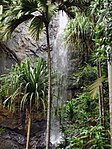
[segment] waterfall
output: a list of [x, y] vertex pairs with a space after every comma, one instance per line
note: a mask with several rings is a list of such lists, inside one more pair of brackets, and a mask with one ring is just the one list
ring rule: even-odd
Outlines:
[[63, 141], [63, 134], [61, 132], [60, 127], [60, 123], [59, 119], [57, 119], [56, 115], [56, 111], [59, 112], [59, 108], [66, 100], [66, 91], [67, 83], [66, 85], [67, 75], [67, 53], [68, 49], [64, 42], [63, 36], [64, 30], [65, 27], [68, 21], [67, 15], [63, 12], [60, 12], [58, 16], [59, 17], [58, 21], [59, 25], [58, 30], [56, 37], [56, 39], [54, 41], [53, 51], [52, 55], [53, 59], [53, 70], [54, 70], [56, 75], [55, 80], [55, 84], [53, 90], [53, 110], [52, 114], [51, 129], [51, 142], [54, 147], [62, 141]]

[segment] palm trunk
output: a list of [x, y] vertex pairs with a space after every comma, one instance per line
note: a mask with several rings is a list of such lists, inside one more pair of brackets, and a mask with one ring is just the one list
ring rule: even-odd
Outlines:
[[[100, 125], [104, 126], [104, 100], [103, 91], [103, 87], [102, 82], [99, 87], [99, 111], [100, 121]], [[98, 78], [102, 77], [101, 64], [99, 60], [97, 63], [98, 74]]]
[[111, 149], [112, 149], [112, 50], [110, 50], [107, 54], [108, 60], [107, 64], [108, 62], [108, 77], [109, 91], [109, 103], [110, 117], [110, 135], [111, 139], [110, 137]]
[[31, 124], [31, 114], [28, 108], [27, 110], [28, 122], [27, 135], [27, 136], [26, 149], [29, 149], [30, 136]]
[[[49, 149], [50, 147], [50, 136], [51, 122], [51, 105], [52, 99], [51, 94], [52, 96], [51, 91], [51, 56], [50, 49], [49, 34], [49, 28], [48, 30], [49, 26], [49, 24], [50, 23], [46, 22], [45, 26], [46, 28], [46, 37], [47, 41], [48, 55], [48, 100], [47, 115], [47, 126], [46, 141], [46, 149]], [[48, 22], [48, 6], [46, 6], [46, 14], [47, 20]]]

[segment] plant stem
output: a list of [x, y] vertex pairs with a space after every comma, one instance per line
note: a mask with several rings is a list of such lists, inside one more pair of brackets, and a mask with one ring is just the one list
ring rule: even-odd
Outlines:
[[47, 126], [46, 141], [46, 149], [49, 149], [50, 147], [50, 137], [51, 123], [51, 107], [52, 101], [51, 86], [51, 59], [50, 46], [49, 35], [49, 31], [48, 27], [49, 29], [48, 14], [48, 6], [46, 6], [46, 14], [47, 20], [45, 25], [46, 29], [46, 37], [47, 41], [48, 55], [48, 101], [47, 116]]
[[28, 122], [27, 135], [27, 136], [26, 149], [29, 149], [30, 136], [31, 124], [31, 114], [28, 108], [27, 109]]
[[108, 77], [109, 91], [109, 103], [110, 117], [110, 137], [111, 149], [112, 149], [112, 50], [111, 50], [108, 52], [107, 53], [108, 63], [107, 61], [108, 65]]
[[[99, 111], [100, 121], [100, 125], [104, 126], [104, 102], [103, 89], [103, 84], [101, 83], [99, 87]], [[99, 60], [97, 63], [98, 74], [98, 78], [102, 77], [102, 75], [101, 64]]]

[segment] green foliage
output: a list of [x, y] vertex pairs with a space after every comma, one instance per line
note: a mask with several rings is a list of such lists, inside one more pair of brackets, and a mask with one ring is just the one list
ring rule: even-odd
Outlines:
[[71, 44], [73, 45], [76, 50], [78, 50], [77, 52], [79, 56], [80, 62], [82, 65], [84, 62], [88, 62], [88, 60], [91, 55], [91, 54], [94, 50], [94, 41], [92, 40], [95, 34], [94, 29], [94, 25], [92, 20], [91, 22], [91, 17], [89, 17], [89, 13], [87, 13], [89, 8], [89, 6], [87, 6], [87, 10], [85, 11], [81, 11], [78, 9], [74, 10], [75, 12], [74, 19], [71, 19], [68, 24], [65, 30], [65, 39], [66, 43]]
[[65, 143], [64, 143], [57, 147], [57, 149], [88, 149], [86, 148], [95, 149], [110, 149], [110, 144], [109, 140], [110, 140], [109, 132], [103, 127], [98, 125], [99, 121], [99, 114], [98, 103], [98, 99], [94, 99], [94, 101], [88, 93], [84, 93], [77, 97], [77, 98], [67, 102], [64, 106], [63, 111], [64, 122], [62, 128], [62, 132], [64, 133], [65, 139]]
[[[84, 53], [88, 47], [87, 45], [88, 41], [94, 51], [92, 56], [95, 60], [91, 59], [91, 64], [89, 68], [84, 67], [79, 69], [78, 73], [74, 73], [74, 88], [79, 90], [80, 92], [85, 91], [84, 89], [89, 85], [90, 90], [97, 90], [102, 81], [103, 82], [104, 100], [105, 124], [105, 128], [98, 125], [99, 121], [99, 110], [98, 99], [94, 99], [85, 93], [78, 97], [67, 102], [64, 106], [64, 110], [63, 114], [65, 122], [64, 121], [62, 130], [65, 135], [65, 144], [59, 148], [74, 149], [110, 149], [110, 138], [109, 133], [104, 129], [109, 127], [108, 122], [108, 95], [107, 78], [106, 80], [107, 74], [107, 51], [108, 53], [108, 62], [109, 60], [109, 56], [112, 45], [112, 18], [111, 20], [112, 12], [112, 5], [111, 1], [103, 0], [101, 1], [95, 0], [92, 1], [89, 9], [88, 10], [87, 14], [82, 15], [83, 13], [75, 18], [76, 19], [71, 20], [66, 30], [66, 41], [68, 42], [72, 41], [76, 49], [80, 50], [79, 56], [81, 56], [82, 52]], [[94, 65], [100, 60], [101, 65], [101, 69], [102, 73], [100, 78], [97, 79], [97, 67], [90, 67]]]
[[94, 5], [95, 8], [93, 12], [92, 10], [93, 13], [92, 14], [96, 16], [95, 29], [95, 36], [96, 52], [96, 56], [102, 63], [102, 61], [104, 62], [105, 61], [106, 63], [107, 57], [106, 58], [107, 53], [105, 53], [109, 50], [112, 45], [111, 39], [112, 39], [111, 37], [112, 33], [112, 18], [111, 20], [112, 12], [112, 8], [111, 10], [112, 5], [111, 1], [108, 1], [104, 0], [100, 2], [100, 1], [95, 0], [92, 4], [92, 9]]
[[40, 39], [39, 38], [40, 33], [42, 32], [43, 26], [42, 18], [41, 18], [37, 16], [35, 17], [34, 18], [31, 23], [29, 29], [30, 32], [32, 37], [36, 40]]
[[65, 149], [75, 149], [73, 148], [78, 149], [82, 149], [83, 147], [83, 140], [79, 139], [81, 138], [73, 137], [75, 138], [72, 138], [68, 144]]
[[[67, 27], [66, 26], [65, 35], [66, 42], [71, 42], [71, 41], [77, 45], [77, 48], [80, 49], [81, 49], [81, 47], [80, 43], [84, 41], [86, 45], [86, 42], [90, 42], [88, 41], [90, 40], [92, 42], [91, 40], [94, 34], [93, 30], [93, 26], [92, 21], [91, 23], [89, 19], [84, 13], [80, 13], [77, 9], [76, 12], [77, 12], [75, 18], [70, 20], [70, 21]], [[90, 48], [89, 45], [90, 47], [89, 43], [87, 43], [88, 48]]]
[[[98, 116], [99, 118], [98, 112], [99, 114], [98, 103], [98, 99], [94, 99], [94, 101], [88, 93], [83, 93], [83, 94], [76, 98], [71, 100], [72, 101], [67, 101], [67, 102], [63, 107], [62, 112], [63, 112], [62, 116], [63, 114], [63, 119], [64, 119], [66, 124], [66, 122], [68, 123], [66, 127], [66, 125], [64, 125], [65, 129], [67, 128], [67, 130], [64, 130], [64, 132], [67, 136], [68, 135], [68, 131], [71, 131], [71, 134], [74, 134], [76, 130], [83, 126], [93, 125], [97, 123], [98, 121]], [[71, 126], [68, 127], [68, 126], [70, 122]]]
[[104, 80], [104, 77], [103, 76], [99, 78], [94, 81], [93, 84], [90, 85], [89, 88], [90, 93], [93, 98], [94, 98], [98, 95], [98, 91], [99, 87]]
[[0, 102], [3, 103], [5, 105], [7, 105], [9, 109], [14, 110], [15, 110], [17, 104], [19, 104], [20, 108], [23, 108], [25, 104], [29, 106], [30, 110], [34, 105], [37, 108], [39, 108], [39, 104], [42, 103], [45, 110], [46, 95], [47, 95], [48, 78], [47, 75], [48, 75], [47, 66], [45, 62], [42, 58], [39, 58], [37, 63], [36, 61], [35, 63], [27, 59], [28, 60], [23, 61], [20, 65], [16, 64], [11, 70], [9, 73], [10, 74], [3, 75], [0, 80], [1, 80], [2, 85], [0, 88], [0, 94], [4, 99]]
[[17, 27], [19, 25], [24, 22], [26, 22], [30, 20], [30, 24], [29, 29], [30, 32], [32, 37], [36, 40], [38, 40], [39, 36], [39, 35], [43, 29], [43, 28], [47, 25], [45, 24], [50, 22], [50, 20], [55, 13], [56, 12], [56, 8], [54, 4], [54, 2], [50, 5], [49, 6], [49, 11], [48, 16], [46, 16], [46, 12], [47, 2], [46, 0], [45, 1], [37, 0], [10, 0], [10, 2], [6, 1], [2, 1], [1, 4], [3, 7], [3, 12], [1, 16], [0, 22], [1, 22], [0, 28], [0, 32], [1, 36], [0, 35], [1, 40], [6, 40], [10, 38], [12, 33]]
[[73, 137], [69, 140], [68, 141], [68, 145], [64, 148], [67, 149], [88, 149], [86, 148], [93, 149], [108, 149], [110, 148], [109, 141], [109, 135], [108, 131], [107, 131], [101, 126], [91, 126], [87, 128], [82, 128], [81, 132], [78, 134], [76, 134], [78, 135]]
[[91, 84], [97, 77], [97, 70], [95, 66], [93, 67], [88, 64], [87, 65], [80, 68], [79, 69], [77, 73], [74, 73], [73, 78], [73, 83], [74, 87], [78, 89], [78, 88], [82, 88], [86, 87], [86, 86]]
[[73, 100], [69, 101], [66, 105], [65, 112], [66, 110], [66, 117], [70, 120], [68, 121], [72, 121], [74, 116], [74, 107]]

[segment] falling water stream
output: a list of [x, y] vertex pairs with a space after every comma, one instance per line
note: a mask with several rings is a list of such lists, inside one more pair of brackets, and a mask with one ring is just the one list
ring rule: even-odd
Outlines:
[[61, 132], [60, 127], [60, 122], [56, 115], [56, 111], [59, 112], [59, 108], [66, 100], [66, 91], [67, 83], [66, 85], [67, 73], [67, 53], [68, 49], [64, 42], [63, 35], [65, 27], [68, 21], [67, 15], [63, 12], [61, 12], [58, 14], [59, 20], [58, 22], [59, 24], [57, 35], [55, 41], [54, 39], [53, 56], [53, 70], [54, 70], [56, 75], [54, 88], [53, 89], [53, 109], [52, 113], [51, 128], [51, 142], [54, 147], [62, 141], [63, 141], [63, 134]]

